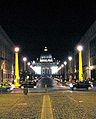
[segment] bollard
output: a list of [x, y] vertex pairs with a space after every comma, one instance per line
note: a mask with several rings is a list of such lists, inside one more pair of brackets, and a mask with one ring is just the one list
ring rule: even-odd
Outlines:
[[45, 84], [45, 92], [48, 92], [47, 88], [47, 84]]
[[28, 88], [24, 88], [23, 91], [24, 95], [27, 95], [28, 91]]
[[28, 91], [27, 83], [26, 85], [25, 83], [23, 91], [24, 95], [27, 95]]

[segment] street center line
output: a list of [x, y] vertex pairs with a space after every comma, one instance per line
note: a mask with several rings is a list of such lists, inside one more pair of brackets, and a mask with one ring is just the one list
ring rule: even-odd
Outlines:
[[43, 98], [42, 110], [41, 115], [41, 119], [53, 119], [53, 115], [52, 110], [51, 103], [49, 95], [44, 95]]

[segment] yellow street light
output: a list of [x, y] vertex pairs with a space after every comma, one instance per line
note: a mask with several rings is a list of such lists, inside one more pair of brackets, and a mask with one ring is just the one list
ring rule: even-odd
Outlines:
[[78, 51], [82, 51], [83, 49], [84, 48], [80, 45], [78, 45], [77, 48]]
[[18, 88], [19, 86], [19, 64], [18, 57], [19, 47], [15, 47], [14, 52], [15, 50], [15, 81], [14, 82], [15, 88]]
[[17, 52], [19, 52], [19, 47], [15, 47], [14, 51]]
[[78, 44], [77, 49], [79, 52], [79, 81], [83, 81], [83, 74], [82, 61], [82, 52], [83, 48], [80, 44], [79, 46]]

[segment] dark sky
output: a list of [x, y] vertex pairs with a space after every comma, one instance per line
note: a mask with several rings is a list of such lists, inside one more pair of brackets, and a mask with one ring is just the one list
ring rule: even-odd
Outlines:
[[74, 49], [74, 47], [78, 41], [79, 41], [81, 36], [85, 33], [90, 26], [96, 19], [96, 7], [95, 3], [91, 0], [86, 0], [82, 2], [80, 1], [82, 0], [77, 0], [77, 2], [75, 2], [75, 0], [38, 0], [13, 0], [11, 1], [7, 0], [6, 2], [3, 0], [3, 2], [0, 0], [0, 23], [13, 42], [21, 47], [21, 52], [22, 52], [26, 55], [32, 59], [36, 59], [35, 58], [40, 56], [41, 53], [45, 46], [47, 46], [49, 50], [49, 52], [53, 54], [53, 56], [57, 58], [58, 59], [63, 59], [67, 56], [70, 51]]

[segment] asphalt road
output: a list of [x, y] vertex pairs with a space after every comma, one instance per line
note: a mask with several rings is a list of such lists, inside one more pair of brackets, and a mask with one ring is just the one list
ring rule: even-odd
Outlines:
[[54, 83], [53, 79], [52, 79], [48, 77], [44, 77], [40, 79], [37, 85], [38, 85], [39, 88], [46, 88], [44, 87], [50, 88], [54, 87], [53, 84]]

